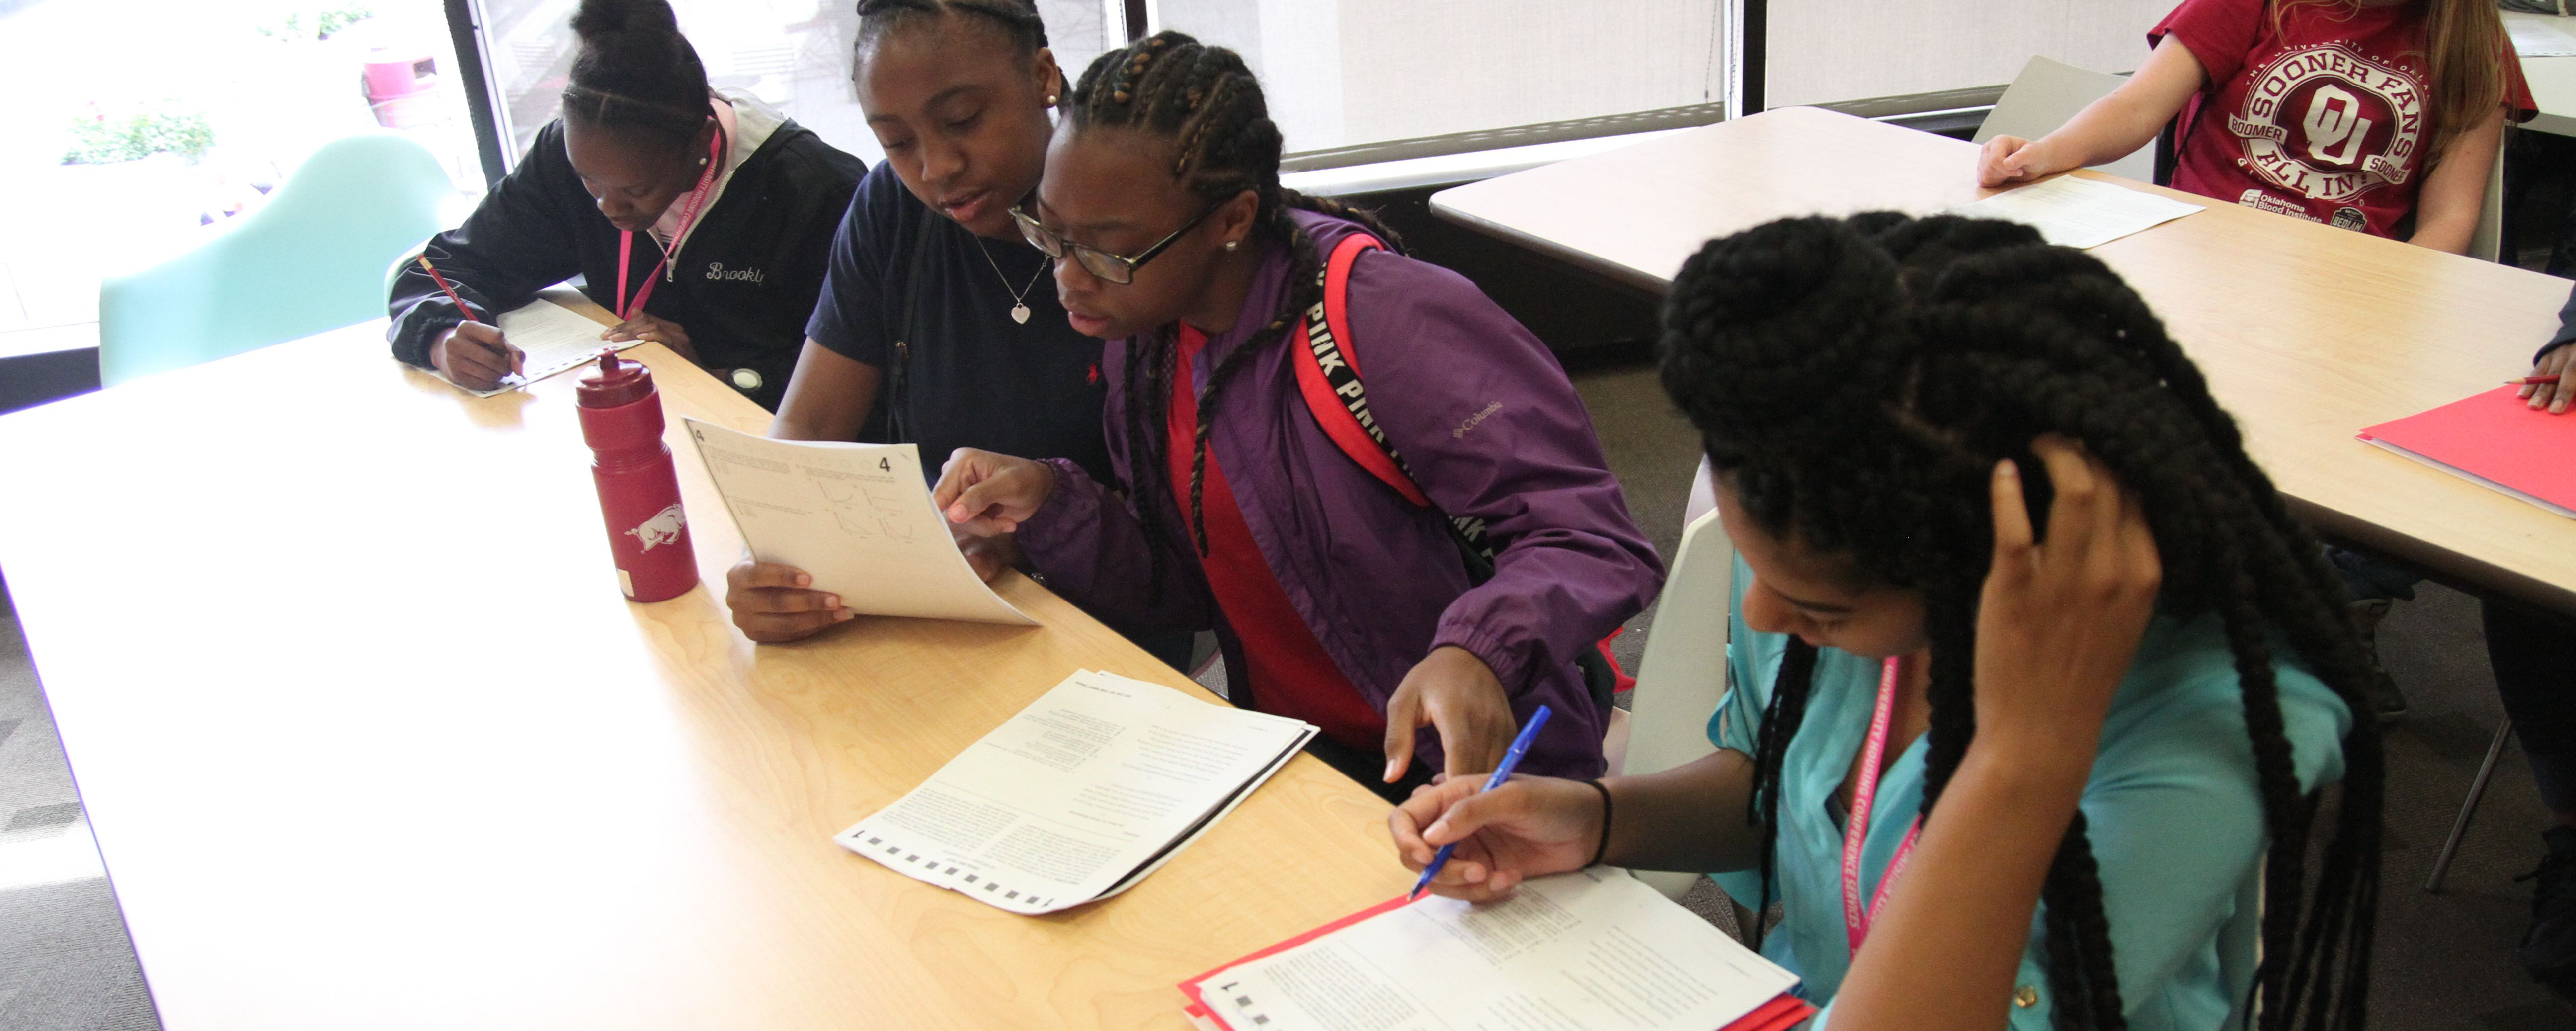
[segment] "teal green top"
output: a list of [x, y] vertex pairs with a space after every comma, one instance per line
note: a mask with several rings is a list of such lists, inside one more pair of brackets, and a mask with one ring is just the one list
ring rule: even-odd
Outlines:
[[[2109, 712], [2096, 761], [2080, 801], [2099, 868], [2114, 959], [2130, 1027], [2139, 1031], [2238, 1027], [2257, 960], [2265, 822], [2237, 679], [2221, 621], [2212, 614], [2184, 622], [2158, 615], [2150, 624]], [[1879, 681], [1880, 663], [1829, 648], [1820, 650], [1807, 715], [1784, 756], [1777, 859], [1771, 901], [1781, 904], [1784, 920], [1767, 936], [1763, 953], [1802, 978], [1801, 994], [1824, 1010], [1810, 1027], [1820, 1031], [1830, 1023], [1832, 1000], [1851, 962], [1839, 885], [1842, 828], [1828, 807], [1864, 743]], [[2307, 792], [2343, 776], [2340, 742], [2351, 720], [2349, 709], [2306, 669], [2286, 660], [2276, 665], [2285, 730], [2300, 783]], [[1710, 722], [1709, 737], [1720, 747], [1750, 754], [1789, 637], [1748, 631], [1739, 615], [1730, 617], [1730, 690]], [[1862, 898], [1869, 899], [1921, 804], [1926, 742], [1919, 738], [1885, 768], [1864, 850]], [[2051, 1026], [2043, 913], [2035, 915], [2017, 983], [2038, 990], [2038, 1004], [2010, 1009], [2008, 1028], [2041, 1031]], [[1758, 870], [1712, 875], [1738, 901], [1759, 893]], [[1749, 573], [1739, 560], [1734, 573], [1738, 612]]]

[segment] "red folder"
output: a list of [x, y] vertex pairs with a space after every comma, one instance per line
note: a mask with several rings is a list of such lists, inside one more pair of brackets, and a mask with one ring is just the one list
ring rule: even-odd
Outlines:
[[[1182, 982], [1179, 988], [1191, 1000], [1184, 1012], [1229, 1031], [1256, 1031], [1238, 1028], [1226, 1021], [1216, 1008], [1208, 1005], [1200, 986], [1216, 978], [1228, 969], [1299, 946], [1375, 916], [1400, 908], [1418, 900], [1404, 896], [1398, 896], [1219, 966]], [[1786, 1031], [1817, 1013], [1816, 1007], [1792, 995], [1781, 995], [1717, 1031]]]
[[2516, 396], [2521, 388], [2508, 385], [2409, 417], [2362, 429], [2360, 439], [2447, 471], [2576, 519], [2576, 414], [2555, 416], [2528, 408], [2526, 400]]

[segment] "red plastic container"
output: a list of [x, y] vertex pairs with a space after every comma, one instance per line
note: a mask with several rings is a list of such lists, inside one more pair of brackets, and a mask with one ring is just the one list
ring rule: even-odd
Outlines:
[[402, 129], [432, 126], [441, 119], [437, 91], [440, 81], [434, 58], [424, 47], [399, 43], [373, 48], [364, 59], [365, 93], [378, 124], [389, 128]]
[[663, 442], [664, 416], [650, 370], [639, 363], [623, 361], [613, 351], [605, 353], [577, 385], [579, 416], [585, 441], [595, 451], [592, 471], [622, 592], [630, 601], [655, 602], [684, 594], [698, 582], [698, 572], [670, 452]]

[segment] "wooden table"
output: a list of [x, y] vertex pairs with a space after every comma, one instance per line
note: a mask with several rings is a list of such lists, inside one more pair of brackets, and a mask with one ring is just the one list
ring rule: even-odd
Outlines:
[[[706, 586], [663, 604], [629, 605], [617, 593], [567, 375], [483, 401], [388, 359], [379, 321], [0, 418], [0, 560], [161, 1020], [171, 1029], [1184, 1027], [1178, 980], [1402, 891], [1409, 882], [1384, 841], [1384, 803], [1311, 758], [1299, 757], [1203, 840], [1121, 898], [1040, 919], [1012, 915], [902, 877], [834, 845], [829, 836], [894, 798], [1080, 666], [1200, 689], [1025, 578], [1002, 587], [1043, 629], [861, 618], [806, 644], [753, 647]], [[668, 409], [761, 433], [769, 415], [669, 352], [650, 344], [628, 353], [654, 367]], [[742, 544], [673, 421], [672, 441], [705, 583], [719, 587]]]
[[[2075, 174], [2200, 204], [2209, 210], [2093, 249], [2147, 300], [2206, 374], [2218, 399], [2240, 421], [2250, 448], [2302, 516], [2326, 534], [2391, 554], [2453, 582], [2576, 614], [2576, 522], [2353, 439], [2356, 430], [2485, 391], [2529, 368], [2529, 355], [2555, 331], [2570, 282], [2089, 172]], [[1440, 192], [1430, 202], [1441, 216], [1654, 293], [1665, 291], [1684, 259], [1707, 240], [1783, 216], [1888, 209], [1927, 213], [1984, 197], [1973, 178], [1972, 144], [1818, 109], [1791, 107]]]

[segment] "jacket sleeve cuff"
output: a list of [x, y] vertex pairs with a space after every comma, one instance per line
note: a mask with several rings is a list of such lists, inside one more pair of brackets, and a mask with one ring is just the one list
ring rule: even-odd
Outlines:
[[1456, 646], [1473, 653], [1491, 669], [1510, 697], [1518, 698], [1531, 691], [1537, 679], [1531, 667], [1531, 657], [1526, 646], [1516, 647], [1506, 642], [1503, 634], [1483, 628], [1474, 617], [1453, 612], [1443, 616], [1435, 632], [1431, 647]]
[[424, 301], [394, 321], [389, 332], [393, 355], [398, 360], [425, 369], [434, 368], [430, 358], [431, 346], [437, 337], [465, 321], [443, 298], [434, 303]]
[[1103, 489], [1072, 461], [1065, 459], [1047, 459], [1042, 462], [1052, 469], [1056, 477], [1054, 489], [1036, 511], [1017, 528], [1016, 535], [1023, 552], [1038, 569], [1046, 568], [1045, 558], [1078, 541], [1095, 538], [1090, 529], [1099, 517], [1100, 494]]

